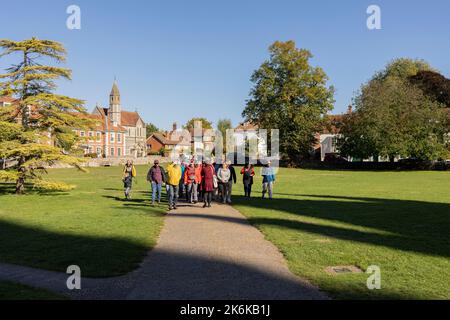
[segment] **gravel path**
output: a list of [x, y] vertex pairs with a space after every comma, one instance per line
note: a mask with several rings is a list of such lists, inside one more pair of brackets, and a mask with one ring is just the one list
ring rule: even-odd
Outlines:
[[248, 299], [256, 300], [275, 299], [327, 299], [326, 295], [307, 282], [295, 276], [289, 271], [282, 255], [273, 245], [236, 210], [229, 206], [213, 204], [212, 208], [203, 208], [199, 205], [181, 205], [178, 210], [169, 213], [157, 245], [144, 260], [140, 268], [124, 276], [104, 279], [82, 279], [82, 289], [77, 291], [69, 291], [66, 286], [67, 275], [59, 273], [0, 263], [0, 279], [12, 281], [46, 289], [69, 296], [75, 299]]

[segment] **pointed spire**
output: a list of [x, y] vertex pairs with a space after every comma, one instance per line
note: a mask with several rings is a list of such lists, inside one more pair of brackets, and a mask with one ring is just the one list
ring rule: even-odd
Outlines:
[[120, 94], [117, 83], [116, 76], [115, 78], [111, 92], [110, 96], [120, 96]]

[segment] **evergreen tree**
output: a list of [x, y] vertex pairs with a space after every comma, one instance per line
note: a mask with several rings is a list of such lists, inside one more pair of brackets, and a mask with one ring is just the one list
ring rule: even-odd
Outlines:
[[71, 70], [55, 66], [49, 66], [39, 63], [43, 61], [53, 60], [59, 63], [65, 62], [66, 56], [66, 51], [62, 44], [54, 41], [34, 38], [22, 41], [0, 40], [0, 48], [4, 49], [0, 54], [0, 58], [9, 55], [19, 56], [21, 61], [7, 69], [5, 74], [0, 74], [0, 96], [11, 96], [17, 101], [9, 107], [1, 108], [0, 117], [0, 158], [7, 159], [12, 165], [6, 170], [0, 171], [0, 179], [16, 182], [16, 194], [24, 193], [25, 182], [35, 187], [56, 190], [66, 190], [73, 187], [63, 183], [51, 182], [44, 179], [45, 167], [56, 162], [65, 163], [79, 167], [82, 160], [70, 155], [70, 151], [76, 144], [78, 140], [71, 128], [88, 128], [94, 125], [93, 121], [81, 115], [86, 113], [83, 101], [54, 93], [56, 86], [55, 81], [59, 79], [71, 79]]

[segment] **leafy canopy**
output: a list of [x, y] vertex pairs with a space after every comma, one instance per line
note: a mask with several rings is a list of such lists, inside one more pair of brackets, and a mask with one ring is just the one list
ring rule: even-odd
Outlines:
[[392, 160], [396, 157], [411, 157], [426, 160], [439, 159], [445, 157], [447, 152], [445, 137], [448, 130], [448, 119], [441, 104], [425, 93], [417, 86], [410, 83], [409, 78], [420, 72], [432, 70], [428, 64], [421, 60], [398, 59], [387, 65], [383, 71], [379, 72], [367, 83], [363, 85], [360, 92], [354, 99], [355, 112], [346, 117], [342, 130], [343, 137], [339, 140], [339, 147], [341, 154], [361, 159], [380, 156], [387, 157]]
[[303, 158], [309, 155], [316, 141], [315, 135], [321, 128], [323, 124], [323, 116], [333, 108], [334, 98], [334, 88], [327, 86], [328, 77], [321, 68], [311, 66], [310, 61], [312, 54], [307, 49], [297, 49], [294, 41], [281, 42], [277, 41], [269, 47], [270, 57], [253, 73], [251, 80], [253, 87], [250, 93], [251, 97], [248, 101], [242, 115], [246, 120], [265, 129], [280, 129], [280, 151], [286, 155], [293, 164], [297, 163]]

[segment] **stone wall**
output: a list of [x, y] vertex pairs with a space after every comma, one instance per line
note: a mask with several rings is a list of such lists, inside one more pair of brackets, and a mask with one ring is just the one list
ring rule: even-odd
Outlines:
[[[82, 165], [84, 167], [92, 167], [115, 166], [121, 166], [125, 164], [127, 160], [132, 160], [135, 165], [149, 165], [153, 164], [154, 160], [158, 159], [161, 163], [165, 163], [170, 162], [170, 159], [166, 157], [156, 156], [148, 156], [141, 158], [131, 158], [127, 157], [115, 158], [109, 158], [105, 159], [101, 158], [91, 159]], [[69, 168], [73, 166], [59, 163], [48, 167], [49, 168]]]

